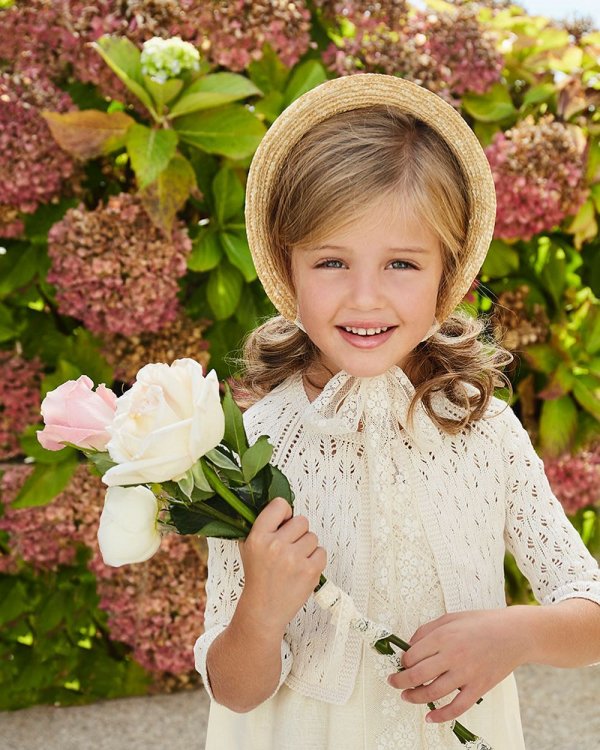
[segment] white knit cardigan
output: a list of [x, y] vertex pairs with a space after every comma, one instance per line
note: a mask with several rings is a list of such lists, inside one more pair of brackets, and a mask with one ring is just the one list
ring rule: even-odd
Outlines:
[[[506, 403], [494, 397], [484, 417], [452, 437], [438, 428], [420, 405], [413, 427], [408, 426], [405, 413], [415, 388], [399, 366], [376, 378], [355, 378], [342, 371], [334, 376], [311, 405], [297, 372], [246, 411], [244, 421], [251, 445], [262, 434], [268, 435], [274, 447], [273, 462], [286, 474], [295, 493], [294, 513], [308, 516], [309, 524], [328, 554], [325, 576], [350, 595], [359, 611], [367, 613], [370, 588], [374, 585], [373, 562], [378, 543], [387, 555], [394, 546], [373, 532], [373, 505], [367, 496], [378, 496], [377, 485], [386, 475], [385, 465], [365, 469], [364, 417], [394, 409], [396, 434], [385, 434], [385, 447], [400, 453], [436, 565], [447, 612], [506, 607], [503, 560], [507, 548], [531, 584], [537, 601], [544, 605], [574, 597], [588, 598], [600, 604], [600, 571], [551, 490], [542, 463], [517, 417]], [[351, 697], [360, 661], [361, 639], [344, 621], [332, 628], [328, 613], [318, 607], [312, 595], [288, 625], [281, 644], [282, 669], [277, 690], [283, 682], [301, 694], [340, 705]], [[237, 541], [209, 538], [208, 578], [206, 584], [205, 630], [194, 646], [196, 667], [210, 696], [214, 701], [205, 667], [208, 648], [230, 621], [245, 582]], [[462, 411], [438, 392], [433, 402], [436, 413], [458, 419]], [[339, 653], [342, 646], [344, 657], [341, 668], [329, 669], [333, 650]], [[364, 474], [370, 470], [372, 482], [366, 483]], [[396, 633], [407, 640], [412, 634]]]

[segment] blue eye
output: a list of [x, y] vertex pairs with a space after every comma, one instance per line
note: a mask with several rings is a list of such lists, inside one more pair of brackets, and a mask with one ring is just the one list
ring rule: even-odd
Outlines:
[[[340, 266], [334, 266], [328, 265], [333, 263], [342, 264], [342, 261], [334, 259], [329, 259], [324, 261], [317, 265], [317, 268], [333, 268], [337, 269]], [[391, 262], [391, 264], [400, 263], [398, 264], [403, 264], [404, 268], [400, 268], [399, 270], [409, 269], [416, 270], [416, 266], [406, 261], [400, 260], [396, 260]]]

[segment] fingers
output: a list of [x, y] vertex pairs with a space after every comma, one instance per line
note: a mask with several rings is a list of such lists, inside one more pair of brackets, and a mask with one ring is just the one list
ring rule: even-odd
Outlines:
[[318, 546], [318, 537], [312, 532], [306, 532], [295, 542], [294, 547], [305, 557], [311, 556]]
[[424, 704], [439, 700], [449, 695], [458, 689], [456, 683], [456, 679], [450, 672], [446, 672], [430, 682], [429, 680], [427, 685], [423, 684], [414, 688], [402, 691], [401, 696], [403, 700], [409, 703], [420, 704]]
[[309, 522], [306, 516], [299, 515], [286, 520], [280, 527], [277, 532], [282, 541], [289, 543], [293, 543], [302, 538], [309, 530]]
[[254, 522], [252, 530], [256, 533], [274, 533], [279, 527], [283, 523], [293, 515], [293, 511], [291, 506], [284, 498], [276, 497], [268, 503], [265, 507], [259, 514]]
[[394, 673], [388, 677], [388, 683], [393, 687], [407, 691], [411, 689], [417, 688], [425, 683], [435, 679], [448, 670], [440, 658], [436, 654], [420, 660], [413, 666], [406, 666], [402, 672]]
[[412, 646], [429, 634], [441, 626], [451, 621], [457, 616], [452, 613], [447, 613], [420, 626], [414, 633], [408, 642]]
[[452, 701], [446, 705], [442, 707], [429, 712], [426, 716], [426, 720], [436, 723], [451, 721], [458, 718], [476, 703], [478, 693], [471, 688], [463, 687]]

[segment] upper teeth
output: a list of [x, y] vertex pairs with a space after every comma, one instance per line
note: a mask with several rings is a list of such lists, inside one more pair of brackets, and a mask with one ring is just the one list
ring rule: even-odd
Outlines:
[[357, 328], [343, 327], [349, 332], [361, 335], [371, 335], [382, 332], [387, 331], [389, 327], [363, 329], [365, 328]]

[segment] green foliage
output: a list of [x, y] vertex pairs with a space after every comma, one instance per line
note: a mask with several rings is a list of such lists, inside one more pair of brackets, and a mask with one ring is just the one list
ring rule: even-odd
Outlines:
[[188, 87], [170, 111], [169, 118], [173, 119], [194, 112], [223, 106], [251, 96], [262, 95], [260, 89], [244, 76], [228, 72], [221, 72], [208, 75], [196, 81]]
[[41, 463], [35, 466], [33, 472], [29, 475], [12, 504], [12, 508], [22, 508], [49, 504], [60, 492], [66, 488], [78, 465], [78, 458], [70, 453], [67, 453], [67, 457], [57, 463]]
[[57, 705], [80, 705], [106, 698], [146, 694], [151, 678], [129, 655], [130, 648], [108, 637], [106, 613], [100, 609], [95, 578], [87, 568], [90, 551], [80, 549], [73, 565], [61, 567], [57, 572], [37, 572], [24, 563], [16, 575], [0, 575], [0, 710], [13, 710], [42, 703]]
[[236, 104], [231, 104], [215, 109], [205, 110], [188, 114], [178, 118], [174, 123], [174, 127], [182, 141], [194, 147], [210, 153], [219, 154], [235, 159], [240, 159], [252, 155], [256, 149], [266, 130], [263, 124], [246, 108]]
[[172, 130], [152, 129], [136, 123], [131, 126], [128, 131], [126, 144], [131, 163], [137, 178], [138, 187], [142, 190], [152, 183], [166, 168], [175, 154], [178, 141], [176, 133]]

